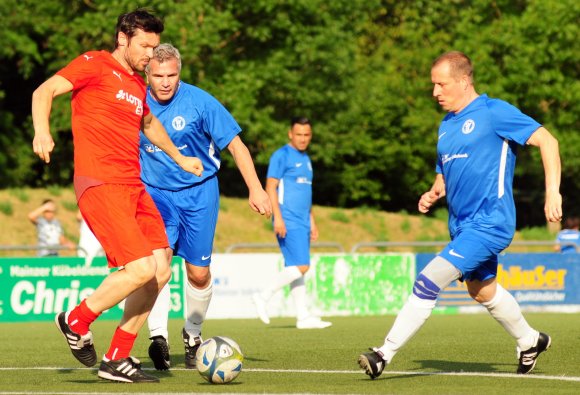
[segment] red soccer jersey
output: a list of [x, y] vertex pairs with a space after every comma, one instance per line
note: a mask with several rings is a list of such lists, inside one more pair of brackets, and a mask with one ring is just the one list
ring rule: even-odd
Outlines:
[[56, 73], [73, 83], [72, 106], [72, 125], [74, 146], [75, 186], [78, 199], [87, 187], [104, 183], [127, 184], [140, 184], [139, 148], [139, 132], [143, 116], [149, 114], [149, 109], [145, 101], [146, 93], [146, 86], [142, 77], [136, 73], [130, 74], [108, 51], [90, 51], [78, 57]]

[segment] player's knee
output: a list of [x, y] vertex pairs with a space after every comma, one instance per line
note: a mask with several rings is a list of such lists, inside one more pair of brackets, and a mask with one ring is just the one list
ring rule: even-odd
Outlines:
[[416, 279], [413, 286], [413, 295], [417, 298], [423, 301], [429, 301], [434, 303], [437, 299], [440, 292], [440, 288], [432, 281], [426, 276], [421, 272]]
[[132, 279], [136, 284], [137, 288], [143, 287], [149, 283], [154, 282], [156, 275], [156, 266], [152, 259], [142, 259], [134, 263], [136, 264], [132, 269]]
[[168, 267], [160, 268], [158, 267], [156, 274], [157, 282], [159, 284], [159, 288], [161, 288], [166, 284], [168, 283], [171, 278], [171, 274], [172, 274], [170, 267], [166, 266]]
[[197, 288], [201, 289], [206, 287], [210, 284], [211, 276], [209, 270], [207, 271], [195, 271], [197, 272], [188, 271], [188, 280], [191, 285]]

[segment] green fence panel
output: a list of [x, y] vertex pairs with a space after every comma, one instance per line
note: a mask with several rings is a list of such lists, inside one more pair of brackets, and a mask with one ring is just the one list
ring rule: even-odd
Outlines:
[[335, 255], [318, 255], [313, 257], [315, 281], [306, 282], [317, 308], [329, 315], [373, 315], [394, 314], [398, 312], [406, 301], [412, 289], [413, 281], [415, 277], [415, 259], [413, 254], [339, 254]]
[[[110, 270], [107, 266], [106, 259], [102, 257], [95, 258], [90, 266], [85, 266], [84, 258], [70, 257], [48, 257], [38, 258], [0, 258], [0, 322], [44, 321], [53, 320], [56, 313], [73, 308], [97, 288]], [[181, 302], [183, 291], [183, 264], [181, 258], [174, 258], [172, 265], [173, 276], [170, 283], [172, 303], [170, 313], [171, 318], [183, 317], [183, 306]], [[101, 319], [121, 319], [123, 303], [104, 312]]]

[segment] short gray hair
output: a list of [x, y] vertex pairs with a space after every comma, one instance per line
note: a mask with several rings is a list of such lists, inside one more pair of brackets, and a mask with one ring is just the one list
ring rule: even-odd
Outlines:
[[[177, 59], [178, 71], [181, 71], [181, 56], [179, 50], [172, 45], [168, 43], [162, 43], [156, 47], [153, 51], [153, 55], [152, 59], [156, 60], [160, 63], [165, 63], [163, 62], [173, 59]], [[150, 69], [149, 64], [145, 67], [145, 73], [149, 73]]]

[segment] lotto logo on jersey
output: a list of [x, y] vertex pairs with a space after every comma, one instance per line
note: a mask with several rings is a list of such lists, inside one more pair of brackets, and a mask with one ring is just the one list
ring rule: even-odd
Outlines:
[[136, 109], [135, 108], [135, 112], [138, 116], [143, 114], [143, 104], [142, 100], [129, 93], [124, 91], [125, 90], [119, 90], [119, 91], [115, 96], [117, 100], [124, 100], [131, 104], [135, 105]]

